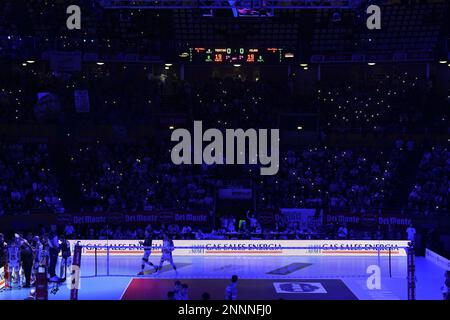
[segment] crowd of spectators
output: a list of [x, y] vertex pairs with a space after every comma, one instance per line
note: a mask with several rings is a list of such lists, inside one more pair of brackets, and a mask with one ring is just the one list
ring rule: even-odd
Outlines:
[[67, 16], [65, 14], [68, 4], [63, 1], [49, 2], [37, 1], [5, 0], [0, 3], [0, 33], [9, 39], [4, 46], [6, 51], [13, 53], [17, 51], [34, 50], [65, 50], [93, 52], [99, 52], [103, 55], [113, 56], [119, 53], [126, 54], [134, 54], [139, 53], [144, 56], [151, 54], [157, 54], [161, 49], [161, 39], [167, 40], [170, 23], [165, 14], [151, 10], [119, 11], [115, 10], [103, 11], [100, 1], [80, 0], [75, 3], [83, 9], [83, 30], [69, 30], [66, 25]]
[[[147, 66], [130, 66], [122, 65], [106, 67], [95, 65], [72, 74], [44, 69], [34, 63], [30, 64], [26, 63], [5, 66], [5, 76], [0, 76], [0, 122], [7, 123], [46, 123], [66, 122], [83, 124], [83, 123], [120, 125], [141, 124], [149, 120], [150, 114], [158, 112], [161, 98], [165, 93], [165, 77], [155, 76]], [[44, 117], [38, 112], [47, 101], [41, 98], [49, 93], [56, 102], [51, 102], [57, 106], [56, 110], [47, 110], [47, 113], [54, 112]], [[89, 102], [86, 110], [80, 110], [76, 103], [76, 92], [87, 89]]]
[[358, 132], [363, 134], [372, 133], [381, 136], [386, 133], [427, 132], [448, 132], [448, 101], [441, 95], [437, 94], [432, 82], [406, 72], [395, 75], [385, 75], [380, 79], [376, 79], [355, 85], [340, 85], [324, 86], [318, 89], [313, 102], [321, 116], [322, 128], [326, 133], [338, 133], [345, 134], [351, 132]]
[[[385, 227], [363, 228], [337, 223], [329, 223], [303, 226], [298, 222], [290, 222], [279, 220], [272, 226], [263, 226], [259, 224], [254, 228], [249, 227], [251, 221], [247, 219], [234, 219], [233, 230], [227, 230], [222, 226], [223, 218], [220, 223], [216, 228], [190, 226], [190, 225], [167, 224], [115, 225], [111, 224], [76, 225], [69, 223], [59, 226], [58, 234], [66, 239], [91, 240], [140, 240], [145, 238], [145, 231], [149, 231], [155, 239], [161, 239], [162, 235], [167, 234], [174, 240], [224, 240], [229, 239], [234, 240], [238, 239], [269, 240], [301, 240], [324, 239], [361, 239], [365, 240], [404, 239], [406, 227]], [[26, 235], [34, 234], [43, 238], [49, 232], [46, 227], [41, 226], [32, 230], [17, 230], [13, 231]], [[230, 228], [229, 222], [226, 228]]]
[[247, 81], [241, 78], [237, 77], [221, 79], [213, 78], [207, 81], [192, 84], [186, 83], [182, 98], [185, 107], [187, 106], [192, 112], [194, 119], [202, 120], [207, 126], [221, 129], [230, 128], [271, 128], [276, 126], [278, 119], [277, 112], [282, 112], [282, 108], [289, 100], [290, 95], [286, 85], [271, 83], [263, 81]]
[[[406, 153], [413, 147], [413, 142], [397, 143], [393, 147], [353, 146], [346, 147], [330, 144], [325, 138], [308, 146], [282, 149], [279, 173], [275, 176], [260, 177], [251, 165], [241, 166], [233, 171], [215, 166], [174, 166], [170, 159], [170, 140], [160, 139], [157, 131], [156, 138], [139, 142], [132, 140], [107, 142], [103, 141], [72, 142], [68, 149], [69, 170], [81, 194], [79, 209], [84, 212], [141, 211], [166, 208], [211, 210], [214, 206], [214, 195], [228, 177], [245, 180], [253, 185], [257, 209], [288, 207], [331, 208], [351, 212], [380, 211], [388, 207], [400, 183], [399, 172], [407, 159]], [[273, 128], [279, 125], [278, 115], [283, 112], [303, 112], [303, 107], [291, 103], [298, 98], [284, 83], [276, 84], [263, 81], [248, 81], [239, 77], [193, 82], [181, 81], [167, 73], [155, 76], [154, 71], [144, 65], [95, 65], [70, 75], [53, 72], [30, 65], [10, 69], [8, 80], [0, 76], [0, 121], [7, 122], [25, 123], [36, 120], [33, 107], [37, 102], [37, 93], [52, 92], [61, 105], [61, 113], [71, 119], [74, 112], [79, 119], [96, 124], [144, 124], [155, 112], [181, 112], [192, 120], [203, 120], [205, 127], [223, 128]], [[368, 82], [358, 87], [353, 85], [328, 87], [323, 84], [313, 96], [309, 107], [317, 111], [321, 119], [320, 129], [327, 134], [353, 132], [382, 134], [388, 132], [409, 133], [415, 130], [448, 130], [448, 112], [442, 107], [449, 103], [444, 98], [436, 102], [432, 85], [416, 76], [403, 73]], [[31, 173], [37, 170], [34, 163], [13, 174], [7, 172], [21, 169], [11, 165], [13, 160], [5, 153], [3, 163], [8, 169], [2, 182], [3, 198], [2, 211], [24, 211], [47, 206], [54, 211], [63, 211], [59, 198], [65, 195], [59, 193], [46, 155], [32, 160], [40, 151], [22, 155], [24, 161], [45, 161], [44, 171], [49, 172], [44, 178]], [[441, 148], [425, 153], [419, 167], [415, 186], [407, 199], [403, 199], [404, 206], [417, 211], [448, 211], [448, 152]], [[74, 90], [88, 89], [90, 102], [90, 112], [77, 114], [74, 105]], [[42, 180], [28, 188], [12, 191], [24, 184], [30, 174]], [[166, 125], [164, 134], [170, 133]]]
[[31, 111], [31, 107], [25, 102], [24, 91], [18, 86], [13, 86], [8, 88], [4, 87], [0, 88], [0, 120], [11, 122], [22, 123], [33, 118], [33, 115]]
[[[164, 144], [157, 147], [149, 141], [139, 143], [133, 142], [115, 144], [99, 141], [74, 143], [70, 149], [70, 173], [81, 193], [80, 212], [133, 212], [166, 209], [193, 210], [214, 210], [215, 194], [224, 182], [214, 166], [176, 166], [170, 162], [170, 152]], [[378, 212], [388, 209], [393, 196], [400, 185], [399, 172], [405, 162], [407, 152], [413, 149], [413, 142], [403, 143], [400, 139], [391, 149], [343, 148], [317, 146], [284, 153], [280, 162], [280, 171], [276, 176], [243, 175], [247, 179], [252, 179], [256, 198], [256, 208], [275, 210], [279, 208], [322, 208], [353, 213]], [[64, 212], [60, 191], [49, 159], [48, 146], [44, 143], [14, 143], [2, 142], [0, 161], [0, 206], [0, 213], [29, 213], [48, 210], [52, 212]], [[422, 154], [415, 178], [415, 183], [408, 197], [407, 210], [425, 213], [448, 211], [449, 178], [449, 154], [447, 148], [438, 145], [427, 150]], [[220, 227], [229, 233], [234, 231], [225, 224]]]
[[449, 207], [450, 181], [450, 153], [447, 147], [438, 145], [433, 147], [429, 150], [425, 151], [419, 165], [416, 177], [416, 182], [409, 195], [408, 204], [409, 208], [427, 215], [433, 212], [439, 211], [448, 213]]
[[[71, 149], [70, 159], [71, 163], [70, 174], [75, 178], [82, 195], [82, 212], [120, 212], [148, 211], [156, 209], [212, 209], [215, 201], [214, 194], [225, 182], [224, 177], [216, 172], [217, 166], [200, 166], [174, 165], [170, 160], [170, 149], [162, 143], [159, 148], [149, 141], [139, 143], [133, 142], [114, 144], [97, 140], [96, 142], [75, 143]], [[399, 141], [391, 148], [340, 148], [325, 146], [314, 146], [284, 153], [280, 162], [280, 172], [274, 176], [262, 176], [244, 171], [252, 166], [244, 166], [234, 174], [240, 174], [244, 181], [253, 180], [257, 209], [271, 209], [291, 207], [327, 208], [352, 212], [381, 211], [389, 206], [397, 188], [401, 182], [399, 178], [400, 169], [406, 160], [406, 153], [412, 146]]]
[[[337, 133], [344, 134], [354, 132], [365, 134], [373, 133], [381, 136], [386, 133], [448, 132], [448, 98], [438, 93], [432, 82], [408, 73], [393, 74], [359, 84], [319, 84], [316, 90], [309, 94], [297, 95], [286, 81], [273, 82], [266, 80], [253, 81], [240, 77], [212, 78], [201, 81], [190, 81], [180, 80], [173, 71], [157, 72], [147, 65], [111, 64], [86, 66], [79, 72], [67, 73], [48, 70], [37, 64], [26, 64], [6, 67], [7, 77], [0, 77], [0, 121], [23, 122], [37, 121], [32, 108], [39, 104], [38, 93], [50, 92], [61, 105], [61, 115], [58, 119], [108, 124], [132, 125], [149, 123], [151, 117], [163, 113], [181, 113], [193, 119], [204, 121], [207, 126], [218, 128], [259, 128], [278, 127], [279, 114], [294, 113], [317, 113], [320, 118], [320, 130], [326, 134]], [[88, 90], [90, 105], [89, 113], [76, 113], [75, 90]]]
[[306, 149], [299, 152], [288, 151], [280, 162], [280, 170], [278, 175], [261, 178], [257, 186], [259, 193], [258, 201], [260, 207], [298, 207], [344, 209], [354, 212], [363, 212], [368, 209], [383, 209], [391, 197], [394, 189], [397, 185], [396, 175], [404, 157], [404, 150], [396, 148], [389, 150], [381, 150], [362, 147], [358, 148], [335, 148], [322, 146]]
[[[181, 80], [171, 72], [156, 74], [151, 67], [144, 65], [111, 64], [86, 66], [79, 72], [68, 73], [48, 70], [36, 63], [29, 64], [6, 65], [7, 77], [0, 77], [0, 122], [32, 123], [43, 122], [36, 112], [36, 107], [43, 103], [38, 96], [49, 92], [58, 103], [58, 114], [44, 120], [56, 122], [70, 121], [72, 125], [76, 123], [110, 124], [115, 125], [136, 125], [149, 123], [154, 115], [178, 113], [194, 119], [204, 121], [206, 125], [219, 128], [242, 127], [274, 127], [278, 120], [277, 113], [282, 111], [282, 107], [290, 104], [294, 107], [298, 107], [292, 97], [288, 92], [286, 83], [277, 84], [261, 81], [251, 81], [240, 78], [212, 78], [199, 82]], [[81, 112], [77, 109], [75, 95], [78, 90], [87, 90], [89, 101], [88, 112]]]
[[58, 192], [58, 186], [54, 175], [51, 170], [47, 146], [45, 143], [10, 143], [1, 141], [0, 144], [0, 215], [7, 213], [25, 214], [37, 211], [42, 211], [49, 210], [53, 212], [65, 212]]
[[150, 143], [128, 143], [118, 144], [97, 142], [99, 143], [82, 143], [74, 145], [71, 151], [71, 173], [79, 184], [82, 196], [82, 211], [92, 212], [113, 211], [139, 211], [174, 208], [181, 209], [211, 209], [214, 195], [214, 185], [208, 174], [209, 168], [205, 166], [175, 166], [170, 160], [169, 149], [159, 148]]

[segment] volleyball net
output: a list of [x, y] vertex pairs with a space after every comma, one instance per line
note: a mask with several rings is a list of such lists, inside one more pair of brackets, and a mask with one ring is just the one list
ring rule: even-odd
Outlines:
[[[401, 279], [411, 285], [409, 278], [414, 279], [414, 250], [408, 241], [322, 240], [174, 240], [173, 260], [177, 268], [176, 276], [169, 264], [165, 263], [157, 276], [168, 278], [178, 277], [185, 278], [228, 278], [230, 274], [239, 274], [240, 278], [255, 279], [265, 278], [330, 279], [360, 278], [365, 279], [375, 273], [381, 278]], [[71, 244], [81, 246], [82, 258], [81, 277], [123, 276], [127, 277], [136, 276], [141, 271], [142, 259], [145, 250], [152, 250], [147, 260], [158, 267], [162, 251], [162, 240], [154, 240], [151, 248], [142, 246], [139, 240], [72, 240]], [[144, 276], [156, 276], [154, 268], [144, 262]]]

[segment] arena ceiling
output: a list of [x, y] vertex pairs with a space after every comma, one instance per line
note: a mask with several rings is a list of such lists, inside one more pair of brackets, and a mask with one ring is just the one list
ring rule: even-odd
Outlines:
[[[185, 0], [155, 1], [101, 0], [94, 2], [87, 0], [76, 1], [83, 10], [82, 30], [68, 31], [65, 26], [66, 14], [56, 14], [64, 12], [68, 1], [62, 0], [44, 2], [40, 0], [4, 0], [0, 5], [0, 56], [35, 55], [47, 50], [79, 50], [100, 55], [134, 54], [141, 55], [176, 56], [190, 47], [279, 47], [294, 52], [301, 58], [315, 55], [368, 53], [380, 55], [394, 55], [411, 54], [428, 58], [448, 52], [449, 26], [449, 2], [444, 0], [414, 1], [388, 1], [316, 0], [244, 1], [234, 2], [215, 0], [209, 1]], [[367, 30], [365, 23], [367, 16], [365, 10], [368, 3], [378, 3], [382, 9], [382, 30]], [[246, 6], [256, 10], [258, 14], [235, 15], [232, 9], [233, 5], [237, 10]], [[295, 10], [293, 6], [303, 7]]]

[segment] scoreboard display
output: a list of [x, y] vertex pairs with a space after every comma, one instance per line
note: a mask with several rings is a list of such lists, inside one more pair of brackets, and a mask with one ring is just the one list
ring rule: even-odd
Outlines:
[[189, 55], [188, 53], [189, 62], [197, 64], [237, 64], [241, 65], [248, 64], [278, 64], [288, 62], [290, 58], [293, 58], [293, 54], [286, 52], [281, 48], [208, 48], [198, 47], [196, 48], [189, 48]]

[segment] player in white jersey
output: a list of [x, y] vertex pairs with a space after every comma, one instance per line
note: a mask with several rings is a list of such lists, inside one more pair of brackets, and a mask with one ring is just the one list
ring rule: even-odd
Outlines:
[[40, 263], [39, 267], [43, 267], [47, 268], [49, 264], [50, 256], [50, 250], [48, 242], [49, 242], [49, 238], [47, 234], [44, 234], [42, 241], [41, 240], [42, 246], [42, 251]]
[[13, 289], [13, 285], [17, 287], [21, 287], [21, 280], [20, 276], [21, 266], [20, 261], [21, 263], [20, 250], [20, 236], [16, 234], [14, 239], [10, 243], [8, 247], [8, 262], [9, 276], [9, 287]]
[[33, 266], [32, 275], [33, 281], [34, 283], [36, 279], [36, 275], [39, 271], [39, 267], [41, 266], [42, 262], [45, 259], [43, 258], [44, 252], [43, 245], [38, 235], [33, 238], [32, 246], [33, 248]]
[[[5, 241], [4, 236], [1, 232], [0, 235], [0, 282], [3, 282], [6, 286], [6, 281], [9, 277], [8, 270], [8, 245]], [[1, 288], [0, 291], [2, 290]]]
[[37, 271], [43, 260], [43, 253], [44, 255], [43, 245], [38, 235], [33, 238], [33, 263], [33, 268]]
[[174, 244], [172, 239], [166, 234], [165, 234], [163, 238], [162, 253], [161, 259], [160, 262], [158, 269], [158, 274], [160, 274], [164, 262], [167, 261], [169, 262], [175, 271], [176, 273], [177, 271], [176, 267], [173, 261], [172, 253], [174, 250]]

